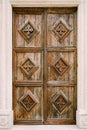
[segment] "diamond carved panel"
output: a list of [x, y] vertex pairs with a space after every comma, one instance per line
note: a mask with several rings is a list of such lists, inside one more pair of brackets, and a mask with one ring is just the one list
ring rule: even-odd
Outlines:
[[53, 107], [59, 112], [57, 113], [61, 114], [69, 109], [69, 107], [71, 104], [71, 103], [67, 98], [63, 92], [61, 91], [59, 95], [58, 93], [54, 94], [51, 98], [51, 100]]
[[39, 67], [35, 66], [35, 64], [28, 58], [26, 59], [24, 59], [23, 63], [20, 65], [21, 71], [26, 75], [28, 79], [36, 72]]
[[65, 58], [60, 57], [57, 61], [53, 66], [60, 76], [66, 75], [64, 74], [70, 69], [70, 65], [67, 63], [68, 62], [63, 59]]
[[60, 18], [59, 21], [58, 19], [54, 25], [52, 30], [57, 37], [59, 42], [60, 42], [60, 43], [64, 41], [65, 38], [69, 35], [72, 30], [72, 28], [68, 25], [64, 19]]
[[27, 23], [22, 26], [19, 30], [19, 32], [26, 41], [28, 44], [38, 33], [37, 29], [33, 26], [35, 25], [31, 25], [33, 24], [29, 21]]
[[26, 110], [26, 111], [30, 112], [34, 106], [38, 103], [38, 99], [37, 101], [36, 97], [34, 97], [34, 96], [30, 90], [28, 90], [28, 92], [19, 99], [19, 101]]

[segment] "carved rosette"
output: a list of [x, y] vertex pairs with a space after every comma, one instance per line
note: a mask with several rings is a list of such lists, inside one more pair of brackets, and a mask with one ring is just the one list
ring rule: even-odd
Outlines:
[[64, 41], [67, 36], [69, 35], [72, 30], [72, 28], [68, 25], [64, 19], [60, 18], [61, 19], [58, 19], [54, 25], [52, 30], [57, 37], [59, 42], [60, 42], [60, 43]]
[[38, 102], [37, 98], [36, 98], [30, 90], [28, 90], [28, 92], [19, 99], [19, 101], [28, 113], [29, 112], [32, 110], [32, 109]]
[[62, 91], [58, 94], [59, 93], [55, 93], [51, 98], [51, 102], [53, 106], [58, 112], [60, 114], [61, 114], [69, 109], [69, 108], [71, 104], [71, 103], [67, 98], [63, 92]]
[[18, 30], [21, 35], [26, 41], [28, 44], [38, 33], [38, 32], [36, 28], [35, 29], [34, 25], [29, 21], [25, 24]]
[[64, 76], [66, 72], [70, 69], [70, 66], [64, 58], [60, 57], [59, 58], [53, 66], [59, 75], [60, 76]]
[[35, 65], [28, 57], [27, 59], [23, 59], [25, 60], [21, 63], [23, 64], [20, 64], [20, 68], [22, 72], [26, 75], [28, 79], [36, 72], [39, 67], [35, 66]]

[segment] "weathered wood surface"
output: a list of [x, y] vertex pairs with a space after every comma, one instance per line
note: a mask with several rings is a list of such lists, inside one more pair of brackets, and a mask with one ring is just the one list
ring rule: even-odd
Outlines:
[[13, 102], [14, 116], [14, 120], [15, 124], [75, 124], [76, 116], [75, 118], [76, 112], [76, 104], [77, 90], [76, 92], [77, 86], [77, 13], [76, 8], [13, 8]]

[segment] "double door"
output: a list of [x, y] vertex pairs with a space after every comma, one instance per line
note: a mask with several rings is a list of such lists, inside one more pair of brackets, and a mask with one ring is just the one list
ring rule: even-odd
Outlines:
[[14, 121], [15, 124], [75, 124], [76, 114], [76, 99], [77, 77], [77, 14], [76, 16], [77, 8], [13, 8], [13, 65], [13, 99]]

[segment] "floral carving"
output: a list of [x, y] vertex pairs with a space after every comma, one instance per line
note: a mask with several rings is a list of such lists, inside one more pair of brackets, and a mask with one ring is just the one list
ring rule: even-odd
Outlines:
[[71, 104], [71, 103], [67, 98], [63, 92], [60, 92], [60, 94], [57, 93], [52, 96], [51, 99], [52, 104], [55, 109], [61, 114], [62, 113], [67, 109], [68, 109], [68, 108]]
[[33, 69], [34, 65], [35, 66], [31, 60], [29, 59], [27, 59], [22, 65], [24, 69], [28, 72]]
[[29, 21], [27, 23], [23, 25], [23, 27], [19, 29], [19, 32], [23, 37], [26, 41], [28, 44], [32, 39], [33, 37], [34, 39], [34, 35], [35, 37], [38, 33], [38, 32], [34, 26], [35, 25], [31, 25], [33, 24]]
[[54, 104], [56, 108], [57, 108], [60, 113], [61, 113], [66, 106], [67, 102], [61, 94], [55, 101]]
[[27, 77], [28, 79], [37, 71], [38, 67], [36, 66], [35, 65], [28, 57], [26, 60], [25, 58], [23, 62], [20, 66], [20, 67], [22, 71]]
[[72, 28], [68, 25], [64, 19], [60, 18], [61, 19], [57, 20], [53, 27], [52, 31], [54, 32], [58, 39], [58, 40], [60, 43], [64, 41], [65, 38], [69, 35], [72, 30]]
[[23, 31], [26, 35], [29, 39], [31, 35], [34, 31], [33, 27], [29, 24], [27, 24], [23, 30]]
[[54, 65], [55, 70], [57, 71], [60, 76], [63, 76], [70, 68], [69, 64], [63, 59], [65, 58], [60, 57]]
[[34, 98], [34, 96], [30, 90], [28, 92], [19, 99], [19, 101], [25, 109], [29, 112], [31, 111], [31, 110], [38, 102], [36, 98], [35, 96]]

